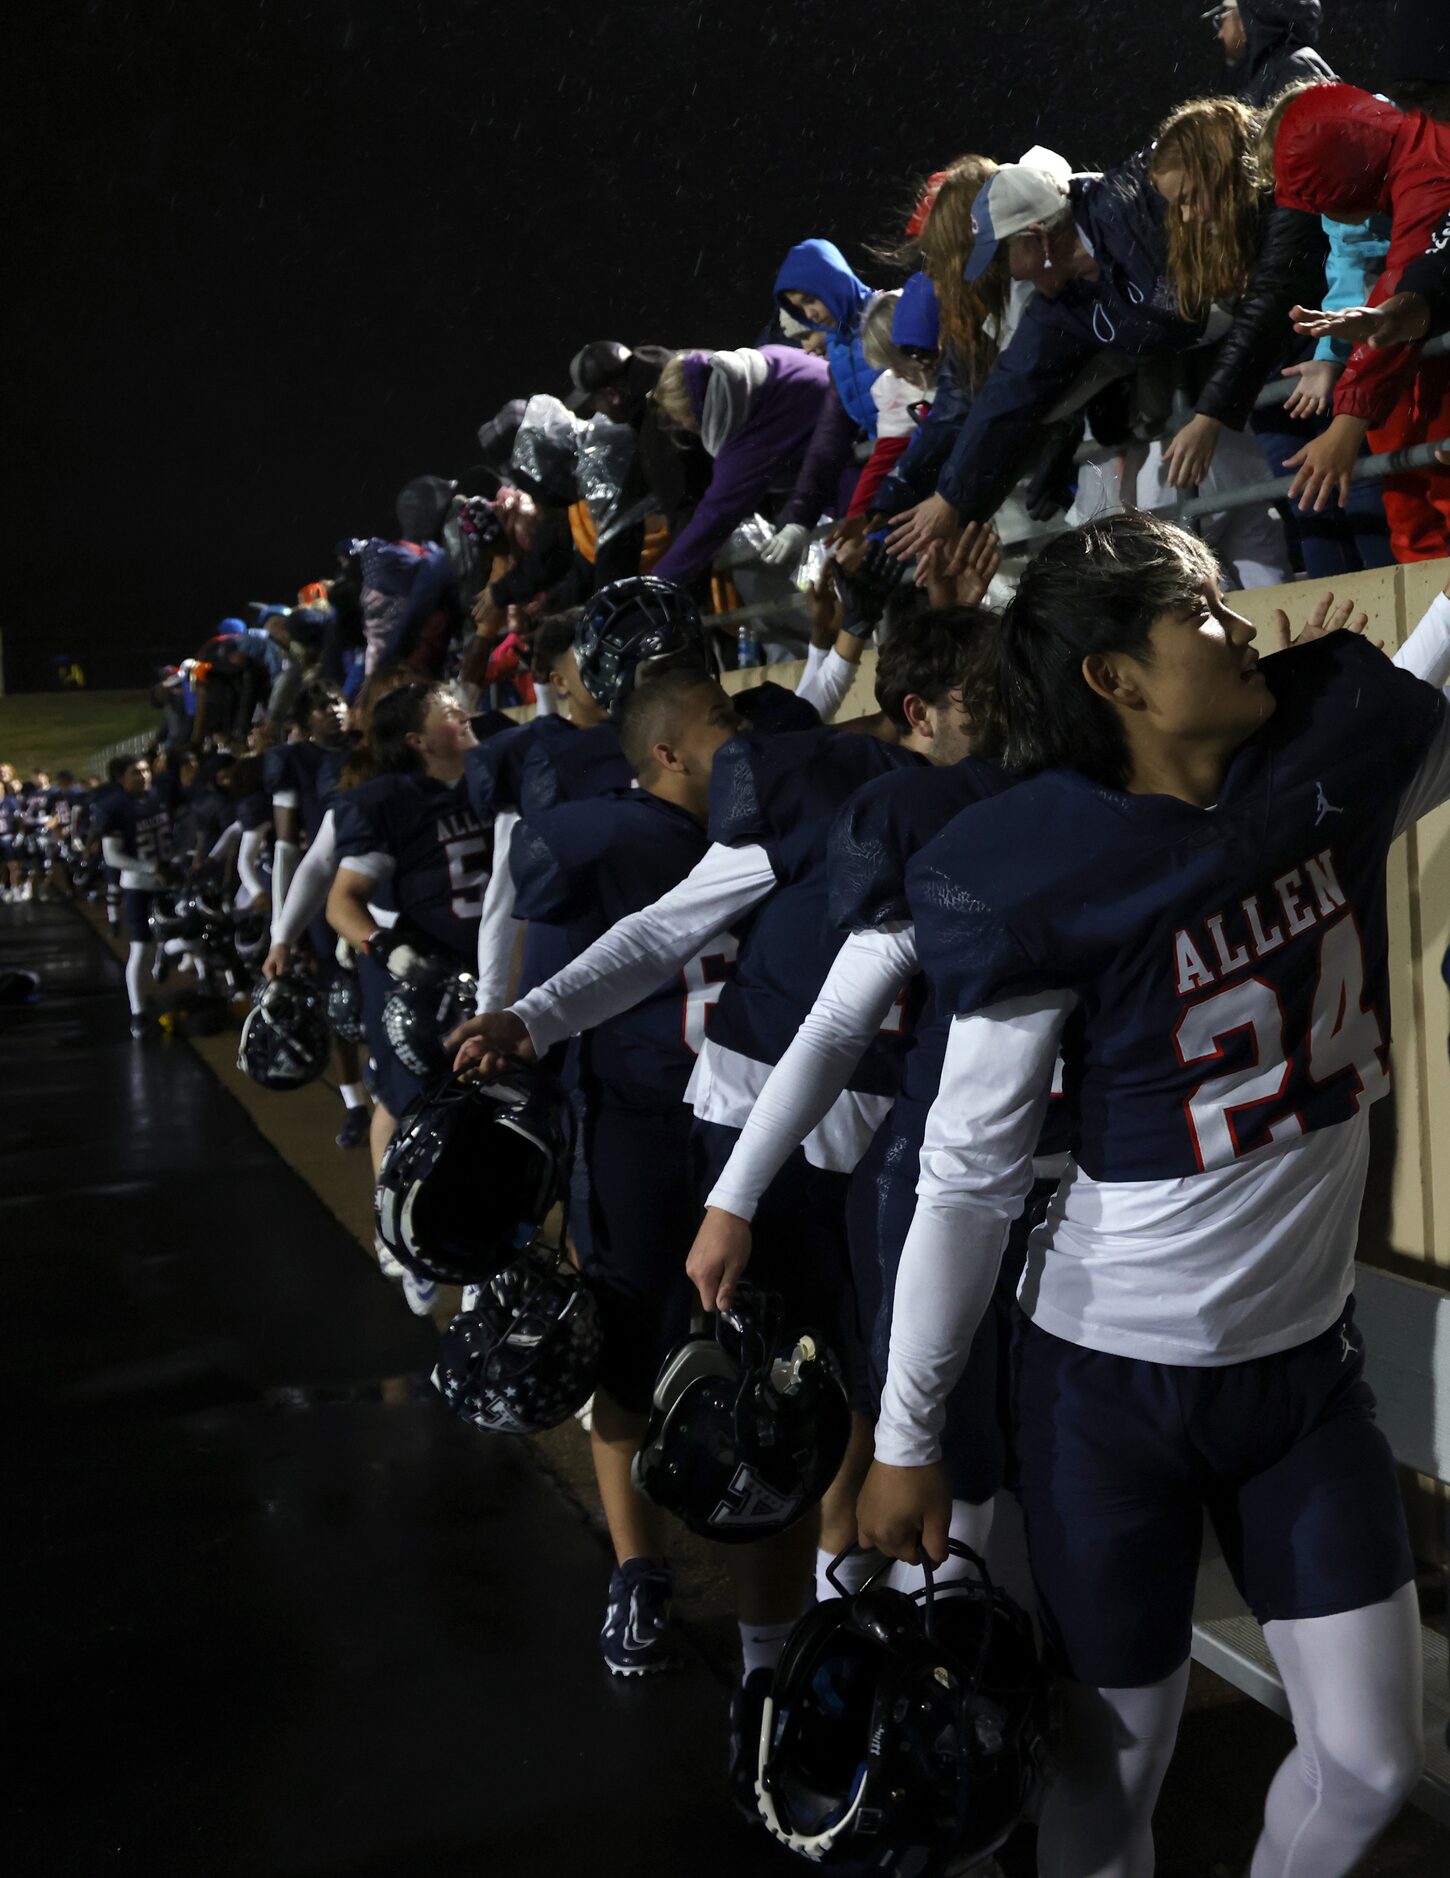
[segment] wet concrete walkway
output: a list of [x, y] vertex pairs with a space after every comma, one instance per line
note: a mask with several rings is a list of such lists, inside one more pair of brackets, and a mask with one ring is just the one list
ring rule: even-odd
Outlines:
[[130, 1041], [119, 969], [90, 927], [68, 908], [0, 908], [0, 967], [24, 963], [43, 974], [42, 1002], [0, 1012], [0, 1366], [6, 1410], [7, 1869], [21, 1874], [121, 1872], [284, 1875], [746, 1874], [800, 1869], [730, 1814], [722, 1792], [726, 1691], [692, 1652], [678, 1674], [645, 1686], [617, 1684], [601, 1670], [594, 1641], [606, 1568], [596, 1537], [522, 1444], [480, 1437], [455, 1422], [419, 1383], [433, 1342], [345, 1231], [180, 1040]]

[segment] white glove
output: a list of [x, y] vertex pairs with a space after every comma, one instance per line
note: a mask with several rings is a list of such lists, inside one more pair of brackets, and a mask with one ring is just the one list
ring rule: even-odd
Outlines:
[[794, 523], [783, 526], [761, 550], [761, 561], [774, 566], [794, 565], [799, 559], [808, 541], [809, 531], [803, 524]]
[[335, 947], [335, 959], [338, 967], [346, 971], [353, 972], [357, 970], [355, 949], [346, 939], [338, 936]]

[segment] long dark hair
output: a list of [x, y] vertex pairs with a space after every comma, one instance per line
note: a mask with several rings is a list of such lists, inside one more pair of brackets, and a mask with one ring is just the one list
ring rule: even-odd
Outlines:
[[419, 773], [425, 768], [422, 756], [407, 740], [409, 735], [420, 733], [432, 704], [441, 695], [439, 686], [429, 683], [414, 683], [392, 691], [378, 701], [371, 718], [368, 739], [378, 771], [382, 773]]
[[1048, 544], [1025, 569], [1016, 594], [1002, 618], [998, 648], [999, 705], [1006, 767], [1023, 774], [1065, 766], [1115, 788], [1126, 787], [1130, 771], [1128, 743], [1117, 711], [1086, 683], [1081, 666], [1087, 656], [1117, 652], [1150, 662], [1149, 632], [1156, 617], [1191, 603], [1218, 574], [1217, 564], [1201, 540], [1181, 527], [1142, 512], [1129, 511], [1076, 528]]

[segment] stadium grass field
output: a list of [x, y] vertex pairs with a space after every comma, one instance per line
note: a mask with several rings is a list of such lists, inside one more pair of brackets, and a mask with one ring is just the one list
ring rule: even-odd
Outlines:
[[0, 760], [13, 764], [22, 777], [39, 765], [53, 772], [67, 767], [81, 774], [90, 756], [111, 744], [160, 727], [161, 717], [144, 690], [83, 690], [0, 696]]

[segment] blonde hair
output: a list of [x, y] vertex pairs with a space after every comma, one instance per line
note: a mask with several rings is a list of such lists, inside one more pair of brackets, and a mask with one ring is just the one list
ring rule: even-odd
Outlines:
[[898, 372], [909, 362], [892, 341], [892, 329], [896, 307], [902, 297], [900, 288], [876, 293], [868, 304], [861, 323], [860, 333], [863, 353], [867, 363], [877, 370], [890, 370]]
[[665, 365], [648, 397], [669, 423], [677, 427], [693, 428], [698, 420], [686, 384], [684, 370], [684, 353], [674, 353]]
[[1275, 186], [1274, 155], [1277, 140], [1286, 109], [1291, 102], [1306, 91], [1335, 81], [1322, 78], [1314, 78], [1295, 82], [1276, 95], [1266, 107], [1257, 135], [1254, 156], [1259, 188], [1271, 191]]
[[1260, 119], [1237, 99], [1223, 97], [1195, 101], [1178, 108], [1162, 123], [1150, 163], [1150, 179], [1177, 169], [1183, 173], [1185, 193], [1193, 195], [1196, 212], [1187, 218], [1170, 210], [1167, 220], [1168, 270], [1181, 316], [1188, 320], [1201, 320], [1216, 301], [1235, 300], [1246, 288], [1257, 249], [1260, 217], [1259, 172], [1256, 154]]

